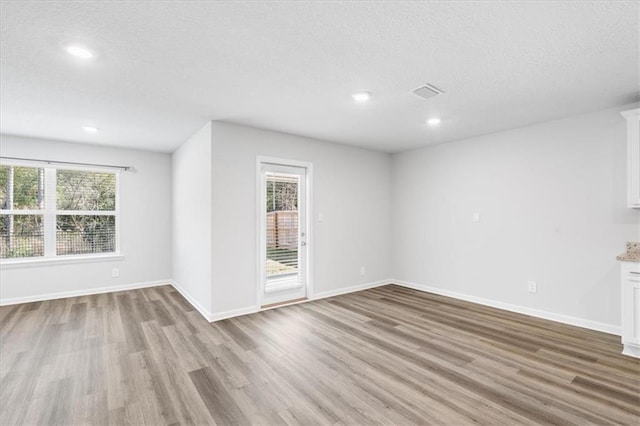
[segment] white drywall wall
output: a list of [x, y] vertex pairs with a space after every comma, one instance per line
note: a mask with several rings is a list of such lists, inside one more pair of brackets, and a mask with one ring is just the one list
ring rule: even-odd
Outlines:
[[[171, 157], [167, 154], [116, 148], [100, 147], [88, 145], [1, 135], [0, 152], [2, 156], [64, 161], [134, 166], [134, 170], [120, 173], [120, 248], [125, 260], [107, 261], [96, 261], [68, 264], [10, 267], [0, 267], [0, 298], [3, 303], [88, 293], [95, 291], [160, 282], [169, 283], [172, 276], [171, 267]], [[119, 268], [119, 277], [112, 278], [112, 268]]]
[[211, 198], [211, 173], [212, 167], [211, 152], [211, 123], [208, 123], [172, 154], [173, 179], [172, 226], [171, 230], [172, 236], [173, 277], [177, 287], [202, 314], [209, 317], [212, 310], [211, 301], [211, 244], [212, 209]]
[[[577, 318], [614, 327], [620, 325], [620, 268], [614, 257], [623, 251], [627, 240], [640, 240], [640, 211], [626, 208], [626, 126], [618, 111], [626, 108], [617, 108], [393, 155], [392, 179], [393, 229], [392, 245], [394, 278], [463, 295]], [[538, 288], [536, 294], [527, 292], [527, 283], [535, 279]], [[480, 214], [480, 223], [472, 222], [475, 211]]]
[[[0, 290], [2, 301], [73, 294], [161, 281], [171, 277], [193, 304], [210, 319], [256, 308], [256, 156], [261, 155], [306, 161], [314, 164], [314, 294], [327, 294], [392, 277], [425, 288], [504, 305], [576, 319], [614, 329], [620, 322], [619, 264], [614, 259], [628, 240], [640, 240], [640, 211], [626, 208], [626, 124], [618, 112], [633, 105], [391, 155], [296, 136], [218, 122], [208, 123], [172, 155], [23, 138], [2, 135], [1, 155], [71, 161], [134, 165], [136, 172], [121, 174], [121, 246], [125, 260], [1, 269]], [[537, 294], [526, 292], [529, 280], [538, 282]], [[120, 278], [111, 278], [111, 269], [120, 268]], [[366, 266], [367, 276], [360, 276], [360, 266]], [[472, 222], [477, 211], [481, 222]]]
[[[389, 278], [390, 272], [390, 156], [386, 154], [292, 135], [224, 123], [214, 122], [212, 126], [213, 144], [213, 308], [215, 314], [238, 311], [255, 307], [257, 302], [256, 167], [256, 157], [260, 155], [303, 161], [313, 163], [313, 249], [313, 282], [315, 295]], [[366, 267], [366, 275], [361, 277], [360, 266]], [[317, 221], [321, 212], [324, 221]]]

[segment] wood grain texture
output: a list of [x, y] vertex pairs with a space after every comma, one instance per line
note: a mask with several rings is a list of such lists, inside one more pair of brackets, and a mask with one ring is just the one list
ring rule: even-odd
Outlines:
[[346, 425], [471, 424], [640, 425], [640, 360], [622, 356], [618, 337], [391, 285], [302, 304], [292, 305], [209, 324], [170, 286], [0, 307], [0, 425], [140, 424], [161, 425], [189, 424], [248, 425]]

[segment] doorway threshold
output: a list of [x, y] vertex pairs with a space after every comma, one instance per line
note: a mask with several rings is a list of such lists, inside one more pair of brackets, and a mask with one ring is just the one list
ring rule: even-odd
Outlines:
[[308, 301], [308, 297], [301, 297], [303, 298], [299, 298], [280, 302], [264, 305], [263, 304], [260, 308], [261, 310], [265, 310], [277, 307], [295, 304]]

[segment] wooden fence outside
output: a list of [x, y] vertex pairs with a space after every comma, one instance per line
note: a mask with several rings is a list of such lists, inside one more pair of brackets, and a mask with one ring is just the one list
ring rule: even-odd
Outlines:
[[295, 249], [298, 245], [298, 211], [282, 211], [268, 212], [266, 219], [266, 236], [267, 248], [282, 248]]

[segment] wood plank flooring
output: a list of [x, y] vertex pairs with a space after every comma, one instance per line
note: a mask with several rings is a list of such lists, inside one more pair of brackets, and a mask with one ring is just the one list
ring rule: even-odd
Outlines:
[[209, 324], [170, 286], [0, 307], [0, 421], [1, 425], [25, 424], [160, 425], [188, 424], [249, 425], [399, 425], [420, 424], [449, 425], [530, 425], [534, 424], [587, 425], [640, 424], [640, 361], [620, 355], [619, 337], [542, 320], [391, 285], [347, 295], [275, 309]]

